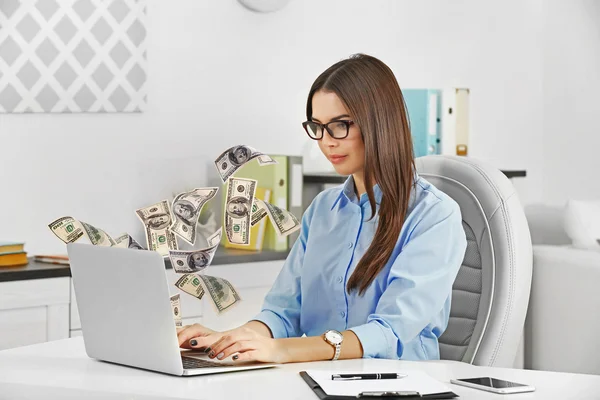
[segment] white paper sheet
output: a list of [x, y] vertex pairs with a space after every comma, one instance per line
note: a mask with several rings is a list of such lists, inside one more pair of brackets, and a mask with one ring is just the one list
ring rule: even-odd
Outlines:
[[379, 373], [397, 373], [406, 374], [408, 377], [397, 379], [365, 380], [351, 381], [335, 381], [331, 379], [332, 374], [350, 374], [355, 373], [360, 374], [369, 373], [372, 371], [332, 371], [308, 370], [307, 372], [321, 387], [327, 395], [332, 395], [355, 396], [364, 391], [416, 391], [423, 395], [439, 393], [451, 392], [451, 389], [439, 381], [434, 379], [423, 371], [415, 370], [375, 371]]

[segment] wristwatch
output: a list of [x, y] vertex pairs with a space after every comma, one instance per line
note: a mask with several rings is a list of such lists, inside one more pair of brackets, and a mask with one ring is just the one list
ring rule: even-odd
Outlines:
[[324, 340], [335, 348], [335, 352], [334, 356], [331, 361], [337, 360], [340, 354], [341, 349], [341, 345], [343, 341], [343, 335], [339, 331], [333, 330], [327, 330], [323, 335]]

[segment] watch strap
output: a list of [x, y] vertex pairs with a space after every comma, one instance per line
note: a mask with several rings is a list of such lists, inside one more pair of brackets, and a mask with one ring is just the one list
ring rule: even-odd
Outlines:
[[338, 359], [341, 351], [341, 344], [337, 344], [333, 346], [335, 347], [335, 353], [333, 359], [332, 357], [332, 361], [334, 361]]

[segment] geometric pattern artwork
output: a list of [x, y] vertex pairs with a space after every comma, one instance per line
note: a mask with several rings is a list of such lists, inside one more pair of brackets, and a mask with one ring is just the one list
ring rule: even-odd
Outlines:
[[147, 71], [146, 38], [146, 0], [0, 0], [0, 113], [50, 112], [55, 113], [86, 112], [143, 112], [147, 103], [146, 91]]

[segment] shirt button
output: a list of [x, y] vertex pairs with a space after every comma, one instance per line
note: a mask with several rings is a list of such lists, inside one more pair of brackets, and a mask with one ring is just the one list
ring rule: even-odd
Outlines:
[[341, 311], [340, 314], [343, 319], [346, 315], [347, 314], [343, 311]]
[[342, 283], [343, 279], [340, 275], [337, 279], [338, 284], [339, 283]]
[[353, 243], [351, 242], [349, 242], [348, 247], [350, 249], [352, 249], [353, 245]]

